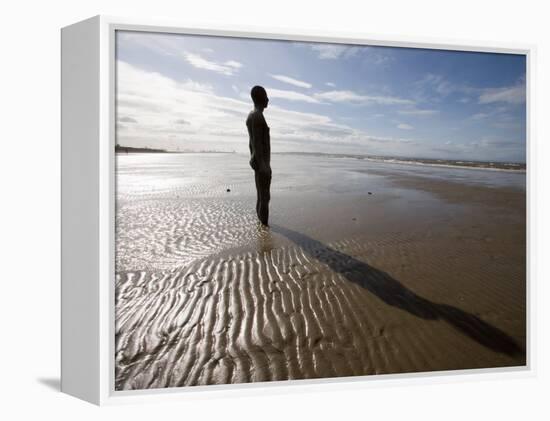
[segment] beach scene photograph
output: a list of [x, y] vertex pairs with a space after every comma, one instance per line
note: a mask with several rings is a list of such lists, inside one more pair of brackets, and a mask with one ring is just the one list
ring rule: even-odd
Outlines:
[[527, 351], [527, 204], [526, 56], [515, 54], [294, 41], [118, 30], [116, 34], [115, 223], [115, 387], [117, 391], [414, 373], [433, 373], [464, 370], [525, 367]]

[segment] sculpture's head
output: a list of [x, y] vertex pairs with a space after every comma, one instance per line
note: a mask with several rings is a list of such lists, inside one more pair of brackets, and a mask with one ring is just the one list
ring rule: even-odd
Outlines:
[[269, 100], [267, 94], [266, 90], [261, 86], [254, 86], [251, 90], [251, 97], [255, 107], [261, 110], [267, 108]]

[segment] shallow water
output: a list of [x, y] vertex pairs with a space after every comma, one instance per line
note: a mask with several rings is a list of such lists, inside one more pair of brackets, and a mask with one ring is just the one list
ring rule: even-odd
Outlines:
[[[256, 244], [259, 237], [259, 229], [254, 211], [255, 193], [253, 173], [248, 164], [248, 156], [239, 154], [158, 154], [117, 154], [117, 270], [169, 269], [221, 251]], [[345, 239], [359, 230], [373, 235], [387, 229], [398, 230], [418, 229], [419, 219], [433, 224], [458, 211], [463, 205], [448, 203], [423, 189], [400, 186], [394, 182], [396, 177], [448, 181], [458, 184], [525, 189], [525, 174], [473, 169], [464, 169], [381, 163], [355, 159], [322, 156], [274, 155], [272, 160], [273, 178], [271, 190], [270, 221], [286, 226], [325, 241]], [[273, 248], [285, 241], [276, 236]]]
[[493, 187], [509, 187], [525, 191], [526, 187], [526, 174], [523, 172], [506, 171], [489, 169], [471, 168], [459, 168], [443, 167], [423, 165], [414, 165], [396, 163], [391, 164], [371, 162], [366, 170], [375, 170], [405, 177], [409, 176], [414, 177], [421, 177], [463, 184]]
[[[526, 174], [506, 171], [422, 166], [393, 163], [385, 163], [347, 158], [295, 155], [275, 155], [272, 158], [273, 181], [271, 190], [276, 191], [343, 193], [365, 194], [374, 188], [388, 186], [384, 182], [384, 176], [369, 174], [370, 170], [391, 175], [425, 177], [460, 183], [498, 187], [512, 187], [525, 190], [526, 184]], [[248, 165], [248, 156], [241, 154], [139, 154], [117, 155], [117, 193], [119, 197], [138, 196], [154, 193], [170, 192], [187, 196], [203, 196], [210, 197], [224, 194], [229, 187], [233, 194], [254, 195], [253, 174]]]

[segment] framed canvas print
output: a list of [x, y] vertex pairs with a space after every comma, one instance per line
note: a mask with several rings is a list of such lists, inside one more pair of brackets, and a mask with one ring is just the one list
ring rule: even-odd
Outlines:
[[403, 381], [416, 375], [505, 375], [529, 371], [528, 187], [530, 47], [440, 44], [306, 33], [257, 32], [223, 28], [197, 28], [97, 17], [62, 29], [62, 391], [98, 404], [193, 393], [228, 392], [267, 386], [293, 388], [385, 378]]

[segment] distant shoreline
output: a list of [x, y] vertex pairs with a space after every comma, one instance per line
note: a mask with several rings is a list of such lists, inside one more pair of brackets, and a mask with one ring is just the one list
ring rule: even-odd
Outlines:
[[228, 154], [234, 154], [236, 151], [222, 151], [210, 150], [192, 151], [188, 150], [180, 151], [171, 151], [163, 149], [147, 148], [148, 147], [143, 148], [131, 147], [116, 145], [115, 148], [115, 153], [119, 154], [140, 153], [168, 153], [173, 154], [196, 153], [205, 153]]
[[322, 153], [312, 152], [280, 152], [273, 154], [288, 155], [311, 155], [340, 158], [347, 158], [365, 160], [387, 163], [417, 165], [457, 168], [492, 170], [522, 172], [526, 171], [526, 163], [510, 162], [480, 161], [464, 159], [456, 160], [428, 158], [421, 158], [373, 155], [353, 154]]
[[162, 149], [146, 148], [142, 148], [128, 147], [116, 145], [115, 148], [115, 153], [168, 153], [168, 151]]
[[[498, 162], [469, 160], [465, 159], [457, 160], [425, 158], [400, 157], [357, 154], [347, 154], [312, 152], [273, 152], [272, 155], [297, 155], [355, 159], [372, 161], [386, 163], [454, 168], [471, 169], [503, 171], [522, 173], [526, 173], [526, 164], [515, 162]], [[115, 154], [152, 153], [185, 154], [199, 153], [226, 154], [235, 154], [235, 151], [225, 151], [209, 150], [193, 151], [189, 150], [179, 151], [173, 151], [161, 149], [149, 148], [141, 148], [121, 146], [117, 145], [115, 148]]]

